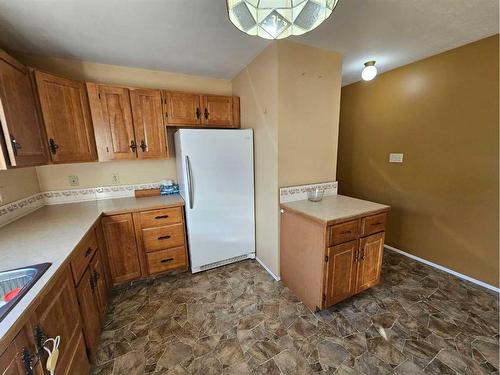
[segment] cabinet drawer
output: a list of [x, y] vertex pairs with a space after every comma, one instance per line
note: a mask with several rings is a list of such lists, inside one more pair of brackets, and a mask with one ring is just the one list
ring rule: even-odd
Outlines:
[[145, 229], [150, 228], [158, 227], [182, 222], [182, 207], [174, 207], [176, 208], [160, 209], [161, 210], [145, 211], [140, 213], [141, 228]]
[[184, 245], [184, 225], [182, 222], [181, 224], [177, 224], [155, 228], [143, 229], [142, 231], [144, 248], [146, 252], [161, 250], [165, 249]]
[[148, 270], [149, 274], [153, 274], [175, 269], [186, 268], [187, 264], [185, 246], [175, 248], [153, 252], [147, 254], [147, 258]]
[[77, 285], [84, 273], [93, 256], [97, 250], [97, 240], [94, 229], [84, 237], [84, 238], [78, 245], [75, 251], [71, 260], [71, 267], [73, 278]]
[[361, 227], [361, 236], [366, 236], [371, 234], [380, 232], [385, 230], [387, 213], [383, 213], [379, 214], [362, 218]]
[[348, 222], [337, 224], [330, 227], [329, 236], [329, 246], [331, 246], [350, 241], [356, 239], [358, 236], [358, 220], [354, 220]]

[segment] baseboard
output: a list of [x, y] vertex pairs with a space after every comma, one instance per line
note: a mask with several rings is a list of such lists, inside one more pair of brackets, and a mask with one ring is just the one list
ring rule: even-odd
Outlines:
[[257, 257], [255, 257], [255, 258], [260, 265], [277, 281], [280, 281], [280, 277], [276, 276], [261, 260]]
[[421, 258], [403, 251], [388, 245], [384, 245], [385, 248], [412, 259], [430, 266], [453, 275], [460, 278], [468, 281], [493, 291], [500, 294], [500, 289], [494, 286], [473, 278], [450, 269]]

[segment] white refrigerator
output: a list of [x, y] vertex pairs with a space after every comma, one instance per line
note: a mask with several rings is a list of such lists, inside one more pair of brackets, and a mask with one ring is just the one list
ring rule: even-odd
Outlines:
[[175, 148], [178, 178], [180, 193], [184, 199], [191, 270], [194, 273], [248, 258], [255, 258], [254, 180], [253, 157], [253, 133], [252, 129], [236, 130], [194, 129], [180, 129], [175, 134]]

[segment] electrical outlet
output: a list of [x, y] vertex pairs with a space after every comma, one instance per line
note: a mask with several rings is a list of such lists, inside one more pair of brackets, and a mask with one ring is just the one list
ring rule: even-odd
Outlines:
[[115, 185], [116, 185], [120, 184], [120, 180], [119, 173], [113, 173], [112, 176], [112, 184]]
[[79, 186], [79, 180], [78, 176], [74, 175], [70, 175], [72, 176], [68, 176], [68, 181], [70, 186]]
[[403, 158], [404, 154], [402, 153], [390, 153], [389, 158], [389, 162], [392, 163], [403, 163]]

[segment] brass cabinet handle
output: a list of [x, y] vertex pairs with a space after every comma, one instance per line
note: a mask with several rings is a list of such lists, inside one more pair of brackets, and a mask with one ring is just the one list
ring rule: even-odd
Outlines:
[[169, 217], [169, 215], [159, 215], [161, 216], [156, 216], [155, 219], [164, 219]]
[[162, 263], [166, 263], [170, 262], [174, 260], [174, 258], [165, 258], [167, 259], [163, 259], [159, 262]]
[[137, 146], [134, 140], [131, 140], [129, 148], [130, 148], [132, 152], [135, 152], [137, 148]]
[[165, 235], [164, 236], [160, 236], [156, 239], [160, 240], [169, 239], [172, 237], [169, 235]]
[[201, 115], [200, 109], [198, 108], [196, 108], [196, 112], [195, 112], [197, 120], [198, 119], [199, 119]]
[[147, 148], [147, 146], [144, 140], [141, 140], [140, 149], [141, 147], [142, 152], [145, 152]]
[[209, 120], [208, 119], [209, 117], [209, 113], [207, 108], [205, 108], [204, 113], [205, 119]]

